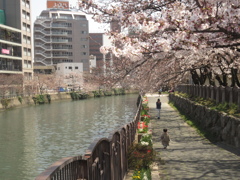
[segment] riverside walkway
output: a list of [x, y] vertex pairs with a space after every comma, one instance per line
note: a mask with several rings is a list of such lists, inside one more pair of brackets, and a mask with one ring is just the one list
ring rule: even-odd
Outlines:
[[[147, 94], [150, 109], [149, 113], [151, 116], [151, 124], [153, 139], [153, 144], [154, 148], [158, 153], [157, 157], [158, 161], [153, 165], [152, 180], [221, 180], [240, 180], [240, 150], [220, 143], [218, 144], [212, 144], [205, 138], [199, 135], [196, 130], [185, 123], [177, 111], [172, 108], [168, 103], [168, 95]], [[170, 144], [167, 149], [164, 149], [160, 141], [160, 137], [163, 128], [167, 128], [171, 139]], [[157, 119], [156, 100], [160, 98], [162, 105], [160, 119]]]

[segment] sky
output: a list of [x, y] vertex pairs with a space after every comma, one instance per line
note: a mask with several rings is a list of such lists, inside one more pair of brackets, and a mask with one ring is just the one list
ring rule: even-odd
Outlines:
[[[31, 9], [32, 19], [32, 23], [34, 23], [34, 20], [35, 22], [37, 16], [39, 16], [42, 11], [42, 10], [46, 10], [46, 5], [47, 0], [31, 0]], [[89, 31], [90, 33], [94, 33], [98, 32], [99, 33], [104, 32], [104, 29], [108, 28], [107, 27], [106, 25], [102, 25], [93, 21], [90, 16], [87, 16], [87, 18], [89, 21]], [[69, 0], [69, 4], [73, 6], [76, 6], [77, 4], [77, 0]]]

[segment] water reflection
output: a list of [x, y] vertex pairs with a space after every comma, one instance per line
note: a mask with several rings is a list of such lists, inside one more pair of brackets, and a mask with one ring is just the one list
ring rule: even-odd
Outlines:
[[64, 157], [73, 156], [83, 154], [94, 139], [104, 137], [108, 137], [110, 132], [133, 120], [136, 112], [136, 101], [137, 95], [127, 95], [123, 96], [117, 96], [76, 101], [53, 102], [51, 105], [34, 106], [12, 110], [0, 113], [0, 180], [11, 180], [15, 179], [26, 180], [33, 180], [37, 175], [54, 162]]

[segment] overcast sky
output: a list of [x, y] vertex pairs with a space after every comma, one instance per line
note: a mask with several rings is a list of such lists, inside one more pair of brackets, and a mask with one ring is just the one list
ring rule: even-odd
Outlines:
[[[32, 19], [32, 23], [34, 23], [34, 20], [35, 22], [37, 16], [39, 16], [42, 10], [46, 10], [46, 5], [47, 0], [32, 0], [31, 3], [31, 9]], [[94, 22], [90, 17], [88, 17], [89, 23], [89, 31], [90, 33], [95, 32], [104, 32], [104, 28], [105, 29], [108, 27], [105, 25], [99, 25], [99, 24]], [[70, 7], [71, 6], [76, 6], [77, 4], [77, 0], [69, 0]]]

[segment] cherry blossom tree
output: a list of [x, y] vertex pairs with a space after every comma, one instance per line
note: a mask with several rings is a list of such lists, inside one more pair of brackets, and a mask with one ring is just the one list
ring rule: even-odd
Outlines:
[[50, 74], [44, 74], [36, 73], [35, 72], [34, 77], [32, 81], [29, 81], [29, 86], [32, 86], [34, 90], [35, 88], [37, 91], [36, 90], [37, 95], [39, 93], [41, 94], [48, 93], [48, 89], [51, 89], [56, 88], [57, 83], [56, 76], [54, 74], [48, 75]]
[[4, 99], [5, 98], [13, 95], [17, 95], [22, 94], [23, 88], [23, 77], [20, 73], [19, 75], [15, 74], [0, 74], [0, 98]]
[[214, 84], [214, 80], [217, 80], [220, 85], [229, 85], [225, 82], [227, 77], [232, 79], [231, 86], [235, 85], [239, 85], [237, 74], [240, 60], [239, 56], [240, 36], [240, 4], [238, 0], [222, 0], [218, 1], [212, 0], [113, 0], [97, 1], [90, 0], [86, 1], [79, 1], [80, 9], [92, 15], [97, 22], [106, 23], [110, 23], [117, 20], [122, 29], [120, 32], [112, 31], [107, 32], [113, 42], [112, 46], [101, 47], [101, 52], [105, 54], [110, 52], [114, 54], [115, 58], [112, 69], [112, 80], [115, 82], [130, 76], [134, 84], [139, 85], [146, 90], [150, 89], [154, 90], [167, 84], [173, 86], [179, 83], [185, 83], [189, 81], [188, 75], [192, 75], [194, 84], [204, 84], [207, 79], [210, 84]]

